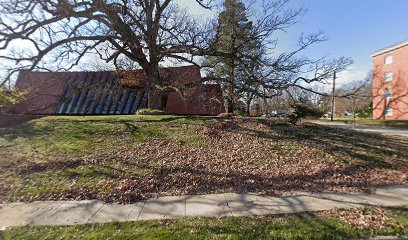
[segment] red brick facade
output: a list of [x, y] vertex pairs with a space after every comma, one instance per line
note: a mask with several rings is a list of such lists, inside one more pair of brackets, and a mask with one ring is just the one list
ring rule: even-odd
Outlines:
[[63, 91], [65, 85], [65, 81], [69, 80], [69, 73], [60, 74], [56, 75], [55, 73], [47, 72], [42, 72], [20, 71], [16, 84], [16, 88], [22, 91], [27, 91], [27, 94], [24, 95], [25, 101], [23, 101], [14, 106], [11, 113], [37, 114], [48, 115], [55, 114], [57, 105]]
[[[12, 113], [51, 115], [53, 114], [76, 115], [133, 114], [138, 109], [147, 107], [147, 94], [145, 87], [146, 78], [143, 69], [118, 73], [106, 71], [102, 72], [41, 72], [21, 71], [15, 85], [20, 91], [29, 90], [25, 96], [26, 100], [19, 103], [12, 109]], [[173, 114], [185, 114], [216, 115], [224, 111], [221, 88], [216, 84], [200, 84], [201, 77], [199, 68], [192, 66], [165, 68], [160, 69], [161, 77], [170, 83], [184, 85], [192, 85], [183, 92], [183, 96], [175, 92], [170, 92], [167, 98], [167, 112]]]
[[408, 120], [408, 41], [406, 41], [382, 50], [380, 50], [372, 55], [373, 67], [373, 118], [377, 119]]

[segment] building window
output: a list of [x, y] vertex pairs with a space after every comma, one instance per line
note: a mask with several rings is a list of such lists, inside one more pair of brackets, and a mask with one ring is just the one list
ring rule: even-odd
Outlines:
[[384, 58], [385, 64], [391, 64], [393, 62], [393, 58], [392, 55], [389, 55], [385, 56], [385, 60]]
[[392, 108], [388, 107], [386, 107], [384, 111], [384, 115], [387, 116], [392, 116]]
[[393, 97], [392, 94], [392, 90], [390, 89], [385, 89], [385, 94], [384, 94], [386, 99], [388, 100], [392, 98]]
[[393, 73], [391, 72], [386, 72], [384, 78], [385, 82], [390, 81], [394, 80], [393, 79]]

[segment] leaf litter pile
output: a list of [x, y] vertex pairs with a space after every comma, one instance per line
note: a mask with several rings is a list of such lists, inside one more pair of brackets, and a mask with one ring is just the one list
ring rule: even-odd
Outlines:
[[[330, 191], [341, 192], [368, 191], [372, 188], [393, 184], [403, 184], [408, 182], [408, 158], [407, 143], [402, 139], [387, 138], [344, 130], [331, 129], [309, 124], [296, 127], [280, 124], [241, 119], [232, 119], [201, 126], [191, 125], [190, 128], [202, 138], [203, 142], [196, 145], [188, 145], [182, 141], [159, 138], [151, 138], [136, 146], [119, 148], [108, 154], [101, 154], [60, 162], [34, 163], [17, 167], [16, 174], [22, 175], [33, 174], [43, 171], [65, 170], [82, 166], [103, 167], [111, 171], [95, 183], [74, 183], [67, 189], [57, 192], [47, 192], [28, 197], [22, 194], [12, 200], [29, 200], [100, 199], [107, 202], [130, 203], [153, 197], [192, 194], [203, 194], [229, 192], [254, 192], [262, 194], [276, 196], [296, 191]], [[0, 181], [1, 195], [5, 195], [14, 188]], [[128, 170], [128, 166], [139, 166], [145, 170], [138, 173]]]
[[334, 216], [343, 222], [347, 223], [358, 229], [379, 228], [385, 228], [390, 226], [389, 221], [388, 215], [391, 214], [386, 209], [378, 207], [373, 207], [369, 208], [362, 208], [340, 209], [333, 209], [326, 212], [329, 215]]

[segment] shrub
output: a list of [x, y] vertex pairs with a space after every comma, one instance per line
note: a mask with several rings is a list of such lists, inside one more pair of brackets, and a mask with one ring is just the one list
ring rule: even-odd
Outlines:
[[295, 104], [294, 107], [294, 113], [300, 118], [312, 117], [316, 118], [320, 118], [323, 116], [324, 112], [317, 108], [304, 104]]
[[4, 114], [5, 113], [16, 104], [25, 99], [24, 96], [27, 92], [28, 91], [18, 91], [17, 89], [11, 90], [9, 90], [4, 87], [0, 87], [0, 113]]
[[296, 104], [292, 106], [294, 109], [294, 114], [291, 114], [289, 117], [289, 122], [293, 124], [294, 125], [296, 125], [299, 120], [303, 118], [315, 118], [317, 119], [322, 117], [324, 113], [324, 112], [317, 108], [304, 104]]
[[141, 109], [137, 110], [136, 115], [163, 115], [168, 114], [165, 111], [157, 109], [152, 109], [144, 108], [146, 109]]
[[298, 124], [296, 123], [301, 119], [295, 114], [290, 114], [288, 118], [289, 123], [290, 123], [294, 125]]
[[370, 118], [372, 117], [373, 109], [373, 105], [371, 101], [370, 103], [369, 103], [365, 105], [360, 109], [357, 111], [358, 115], [358, 117], [363, 118]]

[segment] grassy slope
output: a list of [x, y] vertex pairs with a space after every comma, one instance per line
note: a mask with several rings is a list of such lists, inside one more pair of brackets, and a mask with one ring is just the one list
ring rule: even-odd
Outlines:
[[[350, 165], [351, 171], [361, 175], [367, 174], [351, 165], [355, 163], [371, 163], [370, 169], [400, 169], [398, 165], [390, 164], [390, 160], [402, 165], [408, 154], [406, 141], [391, 139], [370, 134], [354, 134], [345, 130], [340, 131], [318, 126], [308, 125], [294, 129], [284, 124], [247, 124], [231, 130], [222, 130], [221, 141], [210, 142], [201, 134], [194, 130], [195, 126], [209, 125], [219, 120], [208, 117], [144, 116], [106, 116], [76, 117], [45, 117], [14, 128], [0, 128], [0, 201], [55, 199], [61, 199], [59, 194], [65, 193], [69, 198], [85, 188], [96, 193], [109, 193], [113, 195], [121, 195], [110, 190], [117, 188], [127, 191], [119, 185], [120, 180], [137, 179], [127, 187], [135, 189], [140, 185], [138, 178], [151, 174], [152, 183], [146, 183], [148, 187], [157, 184], [153, 189], [168, 194], [186, 193], [191, 194], [230, 191], [249, 191], [263, 191], [277, 187], [281, 190], [311, 190], [297, 188], [303, 186], [309, 187], [323, 186], [327, 189], [334, 184], [326, 182], [330, 176], [337, 176], [336, 172], [319, 171], [310, 168], [318, 165], [322, 167], [331, 166], [333, 161]], [[285, 178], [286, 182], [277, 182], [275, 178], [281, 179], [283, 175], [273, 175], [282, 165], [290, 167], [295, 166], [297, 171], [292, 173], [288, 169], [279, 174], [289, 174]], [[156, 142], [148, 143], [152, 139], [169, 139], [169, 144], [163, 147], [157, 146]], [[313, 173], [312, 177], [299, 175], [302, 179], [300, 184], [296, 174]], [[351, 175], [346, 179], [339, 179], [335, 181], [354, 180], [355, 176]], [[85, 195], [83, 199], [100, 197], [93, 195]], [[356, 182], [357, 186], [366, 186], [366, 182]], [[200, 156], [205, 165], [195, 161]], [[190, 188], [189, 182], [194, 182], [196, 187]], [[228, 178], [219, 178], [220, 174]], [[241, 181], [245, 185], [236, 185]], [[167, 153], [160, 153], [163, 148]], [[297, 166], [291, 163], [298, 161]], [[192, 174], [185, 173], [188, 169]], [[168, 144], [159, 141], [158, 144]]]
[[228, 217], [220, 219], [212, 218], [185, 218], [177, 220], [151, 221], [128, 222], [122, 223], [92, 224], [76, 226], [56, 227], [23, 227], [13, 229], [0, 233], [0, 239], [116, 239], [350, 239], [382, 235], [408, 235], [408, 207], [386, 209], [388, 218], [383, 229], [373, 225], [360, 229], [342, 221], [335, 215], [326, 212], [314, 213], [304, 213], [288, 215], [274, 216], [242, 217]]
[[59, 193], [74, 185], [94, 189], [99, 189], [98, 182], [104, 179], [117, 177], [120, 173], [113, 170], [118, 169], [132, 173], [137, 176], [145, 173], [155, 167], [141, 164], [133, 164], [119, 165], [114, 162], [106, 162], [102, 165], [83, 165], [71, 168], [65, 167], [21, 175], [6, 169], [12, 169], [18, 171], [18, 166], [24, 166], [31, 162], [42, 163], [66, 162], [86, 156], [112, 154], [113, 150], [130, 148], [151, 138], [161, 138], [180, 141], [187, 145], [201, 144], [202, 138], [185, 125], [198, 125], [214, 121], [212, 118], [206, 117], [149, 116], [96, 116], [88, 117], [69, 116], [65, 117], [45, 117], [14, 128], [0, 128], [0, 178], [0, 188], [2, 184], [2, 180], [14, 186], [13, 196], [17, 198], [21, 196], [28, 200], [44, 193]]
[[[403, 129], [408, 129], [408, 120], [387, 120], [367, 119], [356, 119], [356, 124], [372, 126], [389, 127], [393, 127]], [[349, 124], [353, 124], [353, 119], [347, 118], [338, 118], [333, 121], [338, 122]]]

